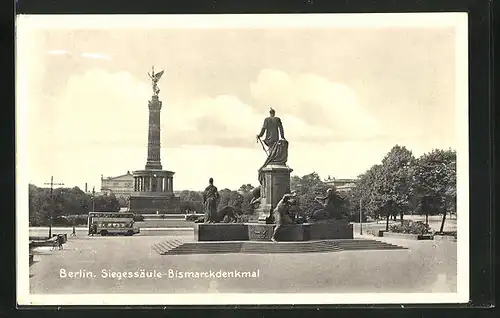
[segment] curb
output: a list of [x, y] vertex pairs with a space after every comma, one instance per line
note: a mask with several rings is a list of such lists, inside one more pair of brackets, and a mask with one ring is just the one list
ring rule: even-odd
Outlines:
[[143, 231], [194, 231], [194, 228], [140, 228], [141, 233]]

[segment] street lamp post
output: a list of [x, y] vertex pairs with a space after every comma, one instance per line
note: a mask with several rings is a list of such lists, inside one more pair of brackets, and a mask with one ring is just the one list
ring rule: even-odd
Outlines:
[[92, 212], [95, 212], [95, 187], [94, 185], [92, 192]]
[[360, 226], [360, 235], [363, 235], [363, 226], [362, 228], [363, 224], [362, 211], [362, 201], [360, 198], [359, 205], [359, 210]]
[[64, 183], [54, 183], [53, 180], [53, 176], [51, 176], [51, 180], [50, 183], [43, 183], [46, 185], [50, 185], [50, 193], [51, 203], [51, 207], [49, 210], [49, 228], [48, 237], [51, 238], [52, 236], [52, 230], [53, 212], [54, 207], [53, 190], [53, 186], [56, 185], [64, 185]]

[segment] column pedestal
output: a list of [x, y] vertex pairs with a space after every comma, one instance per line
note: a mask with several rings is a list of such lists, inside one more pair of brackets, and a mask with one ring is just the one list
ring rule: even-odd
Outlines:
[[[162, 214], [175, 213], [180, 213], [180, 199], [174, 195], [173, 191], [172, 182], [174, 172], [171, 171], [147, 169], [149, 170], [143, 170], [133, 171], [136, 182], [135, 188], [139, 189], [131, 194], [129, 201], [129, 211], [134, 213], [147, 214], [156, 214], [157, 212]], [[170, 180], [170, 189], [168, 186], [167, 180]]]
[[259, 223], [264, 223], [269, 224], [273, 223], [273, 218], [272, 213], [277, 204], [282, 198], [284, 194], [290, 193], [290, 174], [294, 170], [285, 165], [269, 165], [262, 169], [264, 176], [264, 181], [261, 187], [261, 202], [259, 208], [256, 209]]

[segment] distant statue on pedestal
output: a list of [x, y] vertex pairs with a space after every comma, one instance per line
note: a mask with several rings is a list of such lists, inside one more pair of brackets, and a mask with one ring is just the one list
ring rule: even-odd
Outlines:
[[204, 221], [206, 223], [213, 223], [218, 222], [217, 213], [217, 207], [219, 199], [219, 195], [218, 190], [213, 184], [213, 178], [209, 178], [209, 186], [204, 190], [203, 195], [204, 212], [205, 216]]
[[[288, 141], [285, 139], [283, 126], [280, 118], [275, 116], [275, 110], [271, 108], [269, 112], [270, 116], [265, 119], [261, 131], [256, 137], [257, 141], [261, 143], [263, 149], [267, 155], [267, 159], [259, 170], [259, 181], [261, 185], [264, 183], [262, 169], [263, 168], [270, 164], [285, 165], [287, 161], [288, 151]], [[265, 140], [260, 139], [264, 136], [266, 133]], [[267, 147], [267, 150], [264, 145], [264, 143]]]
[[157, 97], [160, 92], [160, 90], [157, 85], [162, 76], [164, 72], [163, 70], [158, 73], [155, 73], [154, 69], [154, 65], [152, 68], [152, 73], [150, 74], [149, 72], [148, 74], [152, 81], [153, 91], [153, 95]]

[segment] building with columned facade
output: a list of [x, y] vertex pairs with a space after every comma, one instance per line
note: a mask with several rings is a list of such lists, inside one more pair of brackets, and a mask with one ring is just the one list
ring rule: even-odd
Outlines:
[[101, 182], [100, 193], [106, 193], [113, 194], [117, 197], [129, 198], [134, 191], [134, 176], [129, 171], [125, 174], [113, 177], [105, 177], [101, 174]]

